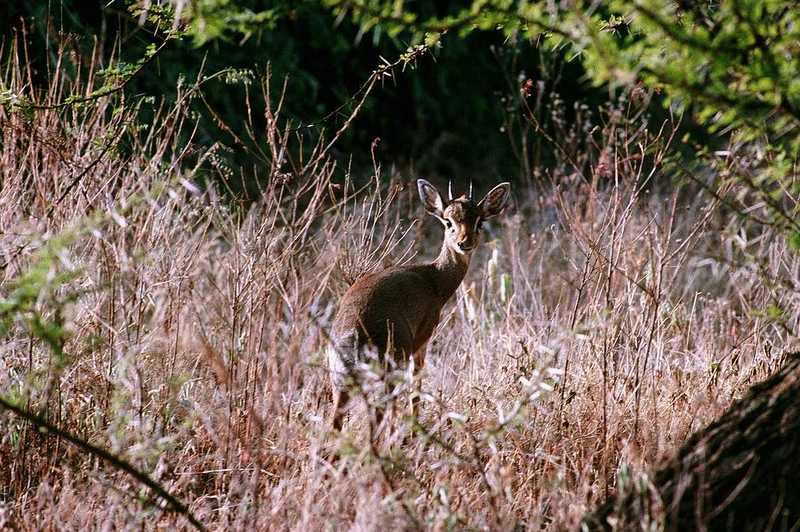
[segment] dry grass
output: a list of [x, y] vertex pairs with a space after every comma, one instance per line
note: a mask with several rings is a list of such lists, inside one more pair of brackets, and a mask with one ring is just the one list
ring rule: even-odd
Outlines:
[[[1, 348], [0, 393], [47, 417], [55, 425], [124, 458], [177, 496], [208, 529], [561, 529], [575, 528], [583, 512], [616, 488], [618, 480], [649, 469], [750, 385], [773, 371], [797, 328], [797, 294], [780, 283], [797, 284], [799, 260], [771, 230], [748, 225], [706, 197], [680, 187], [665, 186], [660, 157], [669, 151], [667, 134], [606, 125], [601, 160], [593, 176], [576, 175], [567, 162], [553, 172], [561, 186], [514, 190], [515, 206], [487, 230], [486, 240], [429, 348], [423, 384], [423, 408], [415, 430], [399, 411], [388, 418], [383, 439], [370, 438], [362, 408], [355, 407], [342, 435], [327, 432], [329, 409], [323, 354], [326, 327], [349, 277], [403, 256], [408, 245], [422, 257], [433, 257], [440, 238], [438, 226], [423, 217], [410, 177], [394, 176], [386, 189], [375, 175], [359, 193], [321, 147], [300, 159], [271, 108], [267, 131], [252, 135], [265, 144], [262, 199], [245, 209], [230, 205], [211, 188], [201, 191], [192, 184], [209, 171], [230, 177], [212, 150], [201, 151], [193, 145], [189, 96], [203, 89], [197, 84], [172, 108], [154, 106], [155, 118], [143, 124], [139, 107], [112, 94], [82, 107], [25, 112], [19, 107], [0, 107], [2, 130], [0, 217], [4, 268], [0, 296], [9, 301], [28, 285], [41, 289], [29, 306], [16, 311]], [[26, 529], [124, 529], [188, 527], [186, 518], [168, 510], [134, 479], [7, 412], [0, 412], [0, 525]], [[49, 90], [36, 92], [19, 60], [3, 72], [3, 89], [43, 107], [91, 90], [92, 77], [70, 79], [57, 69]], [[35, 317], [63, 325], [68, 336], [49, 344], [32, 331]], [[636, 157], [636, 144], [648, 145], [646, 157]], [[55, 273], [75, 272], [64, 281]]]

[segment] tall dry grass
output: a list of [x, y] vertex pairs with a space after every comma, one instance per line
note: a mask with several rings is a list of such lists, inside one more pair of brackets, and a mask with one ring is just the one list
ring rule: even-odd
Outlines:
[[[349, 279], [388, 262], [434, 256], [441, 237], [437, 225], [424, 218], [409, 175], [384, 175], [377, 161], [372, 177], [355, 179], [331, 158], [323, 141], [300, 158], [292, 128], [273, 105], [280, 95], [263, 98], [264, 130], [251, 129], [253, 146], [260, 145], [262, 197], [245, 208], [196, 182], [224, 182], [235, 174], [216, 156], [222, 144], [204, 150], [192, 141], [196, 123], [191, 104], [213, 79], [186, 83], [175, 106], [111, 94], [83, 105], [51, 108], [71, 94], [91, 94], [100, 59], [70, 74], [55, 67], [49, 86], [37, 89], [20, 48], [11, 46], [3, 75], [0, 214], [5, 330], [0, 367], [0, 392], [59, 428], [120, 457], [173, 493], [208, 529], [575, 529], [584, 510], [652, 467], [750, 385], [772, 371], [795, 338], [797, 307], [798, 258], [771, 229], [749, 224], [710, 198], [668, 179], [663, 160], [671, 151], [669, 128], [651, 132], [621, 107], [622, 119], [599, 124], [597, 159], [582, 166], [566, 159], [549, 174], [556, 185], [514, 189], [515, 205], [489, 228], [468, 275], [428, 349], [420, 419], [408, 420], [400, 408], [387, 418], [381, 439], [371, 437], [363, 405], [355, 407], [342, 434], [328, 432], [329, 401], [323, 354], [328, 324]], [[5, 410], [0, 413], [0, 526], [22, 529], [124, 529], [188, 527], [189, 522], [128, 474]]]

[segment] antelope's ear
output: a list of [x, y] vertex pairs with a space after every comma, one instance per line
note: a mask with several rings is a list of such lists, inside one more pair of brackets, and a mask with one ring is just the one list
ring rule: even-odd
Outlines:
[[501, 213], [507, 204], [510, 196], [510, 183], [505, 182], [496, 186], [488, 192], [478, 205], [482, 213], [482, 218], [487, 219], [496, 216]]
[[440, 194], [436, 188], [425, 179], [417, 179], [418, 192], [427, 213], [441, 219], [444, 215], [444, 203]]

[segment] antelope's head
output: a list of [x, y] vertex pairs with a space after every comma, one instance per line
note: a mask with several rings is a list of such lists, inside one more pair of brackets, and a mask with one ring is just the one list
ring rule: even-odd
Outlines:
[[488, 192], [484, 198], [476, 203], [472, 197], [472, 186], [469, 192], [454, 199], [450, 190], [449, 199], [446, 203], [435, 186], [424, 179], [418, 179], [417, 184], [420, 197], [427, 213], [437, 218], [445, 227], [444, 245], [459, 254], [470, 254], [477, 246], [480, 239], [481, 225], [484, 221], [500, 214], [506, 205], [510, 194], [510, 184], [505, 182], [498, 185]]

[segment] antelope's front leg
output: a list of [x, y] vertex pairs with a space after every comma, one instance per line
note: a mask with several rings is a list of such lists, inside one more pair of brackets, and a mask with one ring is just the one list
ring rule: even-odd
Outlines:
[[421, 393], [422, 373], [424, 366], [428, 341], [412, 354], [413, 373], [412, 371], [413, 387], [410, 402], [410, 414], [412, 419], [415, 420], [418, 412], [418, 405]]

